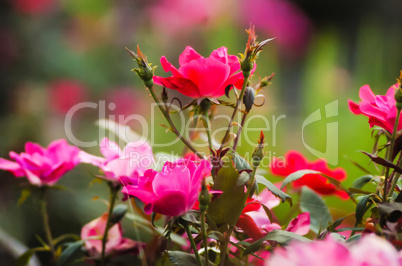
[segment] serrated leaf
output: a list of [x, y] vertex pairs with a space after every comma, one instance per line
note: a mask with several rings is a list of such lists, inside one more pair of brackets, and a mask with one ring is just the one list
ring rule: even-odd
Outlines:
[[29, 262], [32, 256], [34, 255], [35, 251], [31, 249], [28, 250], [18, 257], [14, 263], [15, 266], [24, 266], [28, 265]]
[[310, 228], [313, 232], [318, 233], [324, 229], [328, 227], [329, 223], [332, 222], [332, 218], [328, 208], [322, 198], [316, 193], [307, 187], [303, 187], [302, 192], [300, 198], [300, 208], [302, 212], [310, 212]]
[[239, 176], [238, 181], [237, 179], [237, 184], [235, 185], [239, 186], [243, 186], [246, 185], [249, 180], [250, 180], [250, 176], [247, 172], [243, 171]]
[[58, 263], [59, 266], [66, 265], [74, 256], [81, 248], [85, 242], [84, 240], [81, 240], [79, 241], [67, 244], [67, 246], [63, 251], [60, 256]]
[[256, 182], [265, 186], [266, 186], [268, 190], [272, 192], [275, 196], [280, 198], [282, 201], [283, 202], [288, 201], [291, 206], [292, 206], [292, 198], [287, 194], [278, 188], [264, 177], [260, 175], [255, 175]]
[[258, 240], [254, 242], [250, 245], [246, 247], [245, 254], [245, 255], [256, 251], [260, 248], [264, 241], [274, 241], [278, 243], [278, 244], [285, 245], [289, 243], [290, 241], [295, 240], [306, 242], [312, 241], [311, 240], [307, 238], [302, 236], [288, 231], [280, 230], [275, 230], [270, 232], [266, 235]]
[[18, 200], [17, 205], [18, 207], [22, 205], [29, 197], [31, 194], [31, 188], [29, 187], [27, 187], [22, 190], [20, 198]]
[[233, 159], [233, 160], [235, 167], [238, 171], [239, 172], [246, 170], [252, 171], [250, 164], [241, 156], [235, 152], [232, 153]]
[[222, 194], [216, 199], [210, 203], [208, 210], [208, 214], [209, 218], [213, 220], [217, 227], [219, 227], [224, 224], [226, 224], [234, 226], [236, 223], [242, 211], [243, 207], [244, 200], [246, 196], [243, 185], [239, 186], [238, 183], [239, 174], [237, 170], [233, 165], [232, 159], [228, 160], [225, 160], [225, 163], [218, 173], [214, 183], [213, 190], [222, 191]]
[[126, 213], [128, 208], [127, 205], [121, 204], [119, 204], [113, 208], [113, 210], [112, 214], [110, 218], [110, 222], [112, 225], [117, 223], [124, 217]]
[[362, 196], [361, 200], [358, 203], [356, 207], [356, 211], [355, 215], [356, 221], [356, 225], [359, 225], [364, 215], [371, 205], [373, 203], [369, 200], [372, 196], [372, 194], [368, 195]]
[[352, 187], [360, 189], [366, 184], [375, 179], [375, 177], [371, 175], [364, 175], [354, 180], [352, 184]]
[[309, 174], [322, 174], [322, 173], [317, 171], [311, 170], [299, 170], [287, 176], [282, 183], [281, 188], [282, 189], [288, 184], [303, 177], [304, 175]]

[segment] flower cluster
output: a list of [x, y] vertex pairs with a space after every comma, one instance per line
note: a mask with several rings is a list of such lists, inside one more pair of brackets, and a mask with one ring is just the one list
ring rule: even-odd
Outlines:
[[[289, 151], [282, 159], [274, 157], [267, 169], [261, 169], [265, 153], [265, 135], [261, 133], [248, 161], [236, 151], [242, 130], [249, 115], [262, 88], [268, 85], [273, 76], [263, 78], [254, 86], [251, 78], [256, 69], [256, 61], [262, 49], [272, 38], [258, 43], [254, 28], [250, 26], [245, 52], [240, 58], [229, 54], [226, 47], [217, 48], [206, 59], [188, 45], [180, 56], [178, 69], [163, 56], [160, 60], [164, 71], [173, 73], [170, 77], [153, 76], [155, 69], [137, 46], [137, 53], [127, 49], [139, 67], [133, 70], [143, 81], [167, 122], [168, 132], [173, 133], [186, 146], [183, 154], [161, 162], [159, 155], [147, 141], [127, 141], [123, 149], [115, 142], [104, 137], [99, 143], [101, 156], [92, 155], [62, 140], [53, 141], [46, 149], [32, 142], [25, 143], [25, 153], [10, 152], [10, 160], [0, 158], [0, 169], [8, 171], [17, 177], [26, 177], [31, 185], [24, 189], [37, 192], [47, 240], [41, 240], [42, 246], [31, 250], [21, 256], [21, 261], [36, 251], [51, 252], [51, 263], [65, 264], [81, 249], [83, 258], [100, 265], [113, 264], [115, 257], [124, 254], [139, 256], [150, 265], [158, 265], [168, 258], [175, 264], [186, 265], [190, 263], [200, 265], [216, 263], [223, 265], [246, 263], [261, 265], [266, 259], [269, 265], [402, 265], [402, 257], [392, 245], [402, 248], [402, 214], [399, 177], [402, 173], [402, 160], [399, 117], [402, 106], [402, 74], [397, 84], [391, 87], [385, 95], [376, 96], [367, 85], [360, 89], [361, 104], [349, 101], [349, 107], [354, 114], [363, 114], [369, 117], [370, 126], [380, 126], [386, 141], [381, 148], [386, 149], [386, 158], [382, 158], [377, 139], [373, 154], [366, 153], [373, 162], [384, 167], [381, 175], [365, 175], [355, 180], [349, 189], [340, 183], [346, 179], [346, 171], [340, 167], [331, 169], [323, 158], [310, 162], [298, 151]], [[46, 191], [54, 188], [58, 180], [80, 163], [91, 165], [97, 169], [96, 180], [107, 184], [110, 191], [107, 212], [82, 227], [80, 237], [69, 234], [53, 239], [46, 209]], [[184, 134], [177, 129], [170, 109], [173, 101], [179, 101], [181, 113], [190, 108], [188, 115], [195, 123], [195, 127], [204, 127], [206, 135], [204, 140], [199, 134]], [[222, 140], [218, 145], [211, 132], [213, 118], [221, 106], [231, 107], [232, 112]], [[331, 195], [353, 202], [356, 206], [353, 214], [340, 217], [329, 209], [322, 197]], [[135, 225], [151, 235], [149, 243], [143, 243], [139, 238], [143, 232], [136, 235], [136, 240], [123, 237], [122, 218], [133, 220]], [[285, 202], [294, 204], [294, 193], [298, 201], [285, 216], [276, 216], [274, 208]], [[176, 96], [171, 97], [167, 88], [194, 99], [184, 107]], [[233, 103], [215, 99], [224, 95], [229, 98], [229, 92], [234, 86], [236, 99]], [[194, 145], [195, 140], [202, 142], [210, 149], [199, 150]], [[65, 248], [59, 243], [70, 238], [76, 239]], [[159, 97], [154, 88], [154, 83], [163, 86]], [[375, 192], [363, 187], [369, 183], [375, 183]], [[277, 177], [284, 177], [282, 184], [270, 182]], [[349, 245], [333, 239], [345, 240], [347, 234]], [[282, 190], [289, 183], [293, 189]], [[236, 135], [230, 131], [238, 126]], [[241, 121], [236, 120], [237, 114], [241, 114]], [[125, 130], [129, 128], [113, 123]], [[130, 215], [126, 215], [130, 203]], [[175, 251], [164, 249], [171, 246]], [[353, 216], [353, 225], [349, 220]]]

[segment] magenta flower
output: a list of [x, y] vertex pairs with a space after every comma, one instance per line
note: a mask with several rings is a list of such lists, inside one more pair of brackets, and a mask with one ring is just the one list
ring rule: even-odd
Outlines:
[[[88, 251], [90, 257], [95, 258], [100, 258], [102, 251], [102, 238], [105, 231], [108, 216], [107, 212], [100, 217], [94, 220], [83, 226], [81, 233], [81, 239], [85, 240], [85, 246]], [[130, 252], [137, 253], [140, 243], [123, 237], [122, 227], [120, 223], [117, 223], [109, 229], [105, 249], [105, 255], [116, 255]]]
[[[379, 126], [392, 134], [397, 114], [396, 102], [394, 97], [396, 88], [398, 87], [398, 84], [394, 84], [394, 85], [390, 87], [385, 95], [375, 95], [370, 88], [369, 85], [365, 85], [360, 88], [359, 95], [362, 101], [358, 104], [348, 99], [349, 104], [349, 108], [351, 112], [357, 115], [362, 114], [368, 117], [369, 121], [370, 127]], [[402, 116], [398, 122], [398, 130], [402, 129]]]
[[296, 266], [309, 265], [316, 266], [321, 265], [336, 266], [340, 265], [357, 266], [375, 266], [379, 265], [398, 266], [402, 264], [402, 256], [389, 242], [382, 238], [373, 234], [371, 235], [363, 236], [359, 241], [351, 246], [335, 241], [331, 236], [322, 241], [315, 241], [307, 243], [303, 242], [293, 242], [288, 246], [284, 248], [277, 248], [270, 258], [267, 265], [279, 265]]
[[[177, 69], [163, 56], [160, 61], [165, 72], [171, 72], [173, 76], [166, 78], [154, 76], [154, 83], [179, 91], [182, 94], [194, 98], [200, 98], [207, 97], [216, 98], [225, 95], [225, 88], [229, 85], [233, 85], [240, 90], [244, 81], [243, 75], [240, 69], [240, 65], [239, 60], [236, 56], [227, 54], [227, 47], [222, 47], [217, 49], [212, 52], [209, 58], [205, 58], [200, 55], [191, 47], [187, 46], [179, 58], [180, 69]], [[256, 66], [254, 66], [253, 73]]]
[[104, 158], [91, 155], [83, 151], [80, 152], [79, 156], [81, 162], [91, 164], [100, 168], [104, 172], [106, 181], [107, 180], [124, 184], [137, 184], [138, 178], [143, 175], [146, 170], [153, 164], [154, 160], [151, 146], [146, 141], [145, 143], [140, 141], [136, 142], [129, 142], [122, 151], [116, 142], [111, 141], [107, 138], [103, 138], [100, 143], [100, 150]]
[[18, 154], [11, 151], [9, 155], [11, 159], [15, 160], [15, 162], [0, 158], [0, 169], [6, 170], [12, 172], [17, 177], [21, 177], [25, 176], [32, 185], [39, 186], [52, 186], [68, 171], [74, 168], [79, 162], [78, 154], [80, 150], [77, 147], [68, 145], [67, 140], [62, 139], [51, 142], [47, 148], [43, 148], [39, 144], [28, 142], [25, 145], [25, 152]]
[[180, 159], [173, 162], [166, 162], [161, 172], [157, 172], [151, 169], [147, 170], [144, 175], [140, 177], [138, 185], [128, 185], [123, 188], [122, 192], [131, 196], [135, 196], [144, 203], [144, 211], [147, 215], [153, 212], [171, 216], [179, 216], [184, 214], [191, 209], [197, 200], [201, 186], [201, 179], [210, 174], [211, 166], [207, 160], [202, 160], [199, 164], [185, 159]]

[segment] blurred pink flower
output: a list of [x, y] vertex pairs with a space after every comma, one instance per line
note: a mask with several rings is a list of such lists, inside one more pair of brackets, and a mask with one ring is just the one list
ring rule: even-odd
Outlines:
[[[264, 204], [267, 208], [271, 209], [279, 205], [280, 200], [271, 193], [268, 189], [264, 189], [258, 196], [253, 196], [253, 200], [248, 200], [247, 204], [237, 222], [236, 226], [242, 229], [248, 236], [254, 240], [258, 240], [264, 236], [269, 232], [282, 229], [280, 225], [271, 221], [270, 220], [267, 215], [261, 204]], [[302, 213], [290, 222], [286, 230], [297, 234], [304, 235], [309, 232], [310, 222], [310, 218], [309, 213]]]
[[233, 85], [240, 90], [244, 80], [242, 72], [240, 70], [240, 65], [239, 60], [236, 56], [227, 54], [227, 47], [222, 47], [217, 49], [212, 52], [209, 58], [205, 58], [200, 55], [191, 47], [187, 46], [179, 58], [180, 69], [177, 69], [163, 56], [160, 61], [165, 72], [171, 72], [173, 76], [166, 78], [154, 76], [155, 83], [178, 91], [184, 95], [195, 98], [200, 98], [207, 97], [216, 98], [225, 95], [225, 88], [229, 85]]
[[174, 162], [166, 162], [161, 172], [157, 172], [151, 169], [147, 170], [144, 175], [139, 178], [138, 186], [134, 185], [128, 185], [123, 188], [122, 192], [131, 196], [135, 196], [145, 204], [144, 211], [147, 215], [153, 212], [171, 216], [179, 216], [184, 214], [191, 209], [197, 200], [201, 186], [201, 180], [210, 174], [211, 166], [207, 160], [203, 160], [197, 163], [184, 159], [179, 159]]
[[10, 158], [16, 161], [15, 162], [0, 158], [0, 169], [6, 170], [12, 172], [17, 177], [21, 177], [26, 176], [28, 180], [32, 185], [39, 186], [52, 186], [68, 171], [74, 168], [79, 163], [79, 159], [78, 155], [80, 150], [77, 147], [68, 145], [67, 141], [63, 139], [52, 141], [46, 149], [35, 143], [27, 142], [25, 145], [25, 152], [18, 154], [14, 152], [10, 152]]
[[[318, 171], [335, 179], [341, 181], [346, 178], [346, 174], [345, 170], [339, 167], [333, 170], [329, 168], [325, 160], [321, 159], [311, 162], [310, 162], [300, 153], [296, 151], [289, 151], [285, 156], [284, 161], [275, 157], [273, 159], [270, 167], [272, 174], [285, 177], [299, 170], [313, 170]], [[301, 178], [291, 183], [296, 188], [306, 186], [312, 189], [320, 195], [330, 195], [334, 194], [344, 199], [348, 199], [348, 194], [344, 191], [338, 189], [323, 176], [318, 174], [306, 174]]]
[[[348, 99], [349, 104], [349, 108], [352, 113], [357, 114], [362, 114], [368, 117], [369, 121], [370, 127], [378, 126], [386, 130], [391, 133], [393, 132], [394, 125], [397, 113], [396, 102], [394, 97], [396, 88], [398, 87], [398, 84], [394, 84], [394, 85], [390, 87], [385, 95], [375, 95], [370, 88], [369, 85], [365, 85], [360, 88], [359, 95], [362, 101], [358, 104]], [[398, 123], [398, 130], [402, 129], [401, 117]]]
[[148, 105], [146, 101], [144, 101], [144, 97], [141, 97], [138, 92], [136, 92], [134, 88], [126, 87], [121, 87], [119, 88], [115, 88], [107, 92], [105, 96], [106, 103], [108, 107], [107, 110], [109, 115], [113, 115], [117, 118], [114, 119], [117, 121], [119, 120], [119, 123], [124, 123], [118, 119], [125, 119], [129, 116], [133, 114], [138, 113], [144, 114], [144, 110], [147, 110]]
[[[81, 233], [81, 239], [85, 240], [85, 246], [89, 253], [89, 256], [93, 258], [99, 258], [102, 252], [102, 238], [105, 231], [108, 216], [107, 212], [100, 217], [94, 220], [83, 226]], [[123, 234], [121, 224], [117, 223], [110, 228], [108, 232], [107, 240], [105, 248], [105, 256], [116, 255], [130, 252], [137, 253], [139, 245], [144, 245], [142, 244], [127, 238], [123, 238]], [[101, 239], [87, 239], [90, 238], [95, 238], [98, 237]]]
[[117, 183], [119, 182], [123, 184], [133, 184], [137, 186], [138, 178], [143, 175], [148, 168], [154, 163], [154, 159], [151, 146], [146, 142], [141, 141], [128, 143], [122, 151], [116, 142], [114, 142], [105, 137], [100, 141], [100, 150], [104, 158], [92, 155], [80, 150], [79, 155], [80, 161], [83, 163], [88, 163], [100, 168], [104, 172], [105, 176], [104, 178], [110, 181]]
[[223, 11], [221, 7], [223, 1], [217, 0], [159, 0], [152, 6], [149, 9], [150, 20], [156, 28], [160, 32], [169, 36], [177, 34], [181, 34], [181, 35], [187, 31], [193, 31], [195, 27], [206, 24], [219, 15]]
[[54, 6], [56, 1], [54, 0], [10, 0], [10, 1], [13, 5], [16, 11], [22, 14], [35, 15], [42, 15], [52, 10]]
[[60, 80], [53, 82], [49, 85], [49, 103], [53, 110], [60, 114], [64, 115], [75, 105], [79, 103], [87, 100], [87, 90], [83, 85], [78, 82], [74, 80], [70, 80], [66, 79], [67, 80]]
[[253, 24], [260, 30], [264, 31], [271, 36], [275, 36], [281, 48], [287, 52], [297, 55], [304, 52], [310, 37], [312, 24], [306, 14], [292, 2], [285, 0], [248, 0], [246, 1], [241, 1], [240, 14], [241, 15], [245, 25]]
[[331, 236], [324, 240], [314, 241], [308, 243], [302, 242], [293, 242], [288, 246], [284, 248], [276, 248], [266, 265], [275, 265], [298, 266], [308, 265], [313, 266], [319, 266], [323, 265], [330, 266], [346, 265], [351, 266], [378, 266], [382, 265], [393, 266], [397, 266], [402, 265], [402, 256], [388, 241], [373, 234], [364, 236], [357, 242], [350, 246], [336, 241]]

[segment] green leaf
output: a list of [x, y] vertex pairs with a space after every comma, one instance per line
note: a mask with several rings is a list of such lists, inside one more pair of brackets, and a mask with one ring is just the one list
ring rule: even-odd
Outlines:
[[35, 252], [34, 250], [30, 249], [29, 249], [17, 258], [14, 264], [16, 266], [24, 266], [28, 264], [31, 258]]
[[[174, 265], [177, 266], [190, 266], [197, 265], [197, 261], [195, 255], [193, 254], [188, 253], [180, 251], [167, 251], [169, 258]], [[206, 262], [204, 258], [202, 257], [201, 256], [201, 260], [204, 265], [206, 265]], [[210, 265], [216, 265], [210, 261], [209, 262]]]
[[59, 258], [58, 264], [59, 266], [66, 265], [74, 256], [81, 248], [85, 242], [84, 240], [81, 240], [79, 241], [67, 244], [67, 248], [64, 249]]
[[214, 183], [213, 190], [222, 191], [222, 194], [216, 199], [211, 202], [208, 211], [208, 215], [210, 219], [212, 219], [218, 228], [225, 224], [234, 226], [236, 223], [243, 209], [243, 203], [246, 196], [243, 185], [238, 185], [239, 174], [237, 170], [233, 165], [231, 158], [230, 160], [225, 160], [225, 163], [221, 169], [218, 173]]
[[22, 190], [20, 198], [18, 200], [17, 205], [18, 207], [22, 205], [29, 197], [31, 194], [31, 188], [29, 187], [27, 187]]
[[269, 191], [271, 191], [275, 196], [280, 198], [282, 201], [283, 202], [288, 201], [291, 206], [292, 206], [292, 198], [287, 194], [278, 188], [272, 183], [264, 177], [260, 175], [255, 175], [256, 182], [263, 185], [267, 187]]
[[263, 242], [268, 240], [277, 242], [278, 244], [285, 245], [289, 243], [290, 241], [295, 240], [307, 242], [311, 241], [310, 239], [294, 233], [282, 230], [275, 230], [270, 232], [266, 235], [258, 240], [254, 242], [250, 245], [246, 247], [245, 254], [246, 255], [252, 252], [259, 250], [259, 249], [263, 243]]
[[310, 212], [310, 222], [311, 220], [310, 228], [313, 232], [318, 233], [327, 227], [332, 220], [332, 218], [328, 208], [322, 198], [316, 193], [307, 187], [303, 187], [300, 199], [300, 209], [304, 212]]
[[362, 153], [366, 155], [374, 162], [383, 166], [388, 167], [386, 168], [391, 168], [393, 169], [400, 174], [402, 174], [402, 168], [396, 165], [392, 162], [390, 161], [372, 154], [362, 151]]
[[365, 175], [358, 178], [352, 183], [352, 187], [360, 189], [366, 184], [375, 179], [375, 177], [371, 175]]
[[119, 204], [113, 208], [113, 210], [112, 214], [110, 218], [110, 222], [112, 225], [117, 223], [124, 217], [126, 213], [128, 208], [127, 205], [121, 204]]
[[288, 184], [303, 177], [304, 175], [309, 174], [322, 174], [322, 173], [317, 171], [311, 170], [299, 170], [287, 176], [284, 180], [282, 184], [281, 189], [282, 189]]
[[339, 218], [332, 223], [328, 228], [330, 232], [334, 232], [336, 229], [343, 221], [346, 217], [346, 216]]
[[252, 170], [250, 165], [245, 159], [235, 152], [232, 152], [233, 162], [238, 172], [240, 172], [246, 170]]
[[358, 240], [363, 236], [360, 234], [356, 235], [354, 235], [350, 237], [346, 240], [346, 243], [353, 242]]
[[[170, 239], [175, 243], [181, 246], [186, 245], [188, 244], [187, 240], [181, 236], [175, 233], [171, 232], [169, 235]], [[159, 235], [163, 236], [164, 234], [164, 229], [159, 227], [158, 226], [155, 230]]]
[[356, 211], [355, 215], [356, 221], [356, 225], [359, 225], [364, 215], [371, 205], [373, 203], [369, 200], [372, 196], [372, 194], [368, 195], [362, 196], [361, 200], [358, 203], [356, 207]]

